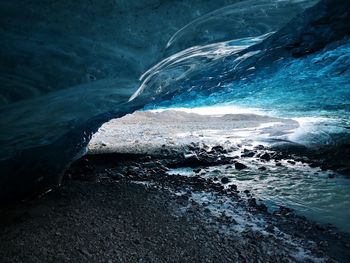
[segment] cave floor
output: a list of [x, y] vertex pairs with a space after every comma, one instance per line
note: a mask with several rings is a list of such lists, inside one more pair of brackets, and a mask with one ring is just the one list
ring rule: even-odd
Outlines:
[[[338, 233], [335, 228], [314, 223], [294, 214], [290, 209], [281, 206], [279, 211], [272, 213], [250, 195], [243, 199], [235, 187], [225, 188], [222, 183], [204, 179], [199, 176], [189, 177], [167, 174], [170, 166], [180, 166], [184, 160], [178, 160], [174, 157], [164, 159], [143, 155], [87, 155], [76, 162], [67, 173], [63, 186], [39, 198], [28, 200], [1, 208], [0, 243], [0, 262], [7, 262], [346, 262], [350, 257], [348, 246], [350, 238], [347, 234]], [[231, 159], [218, 158], [212, 161], [214, 165], [229, 163], [233, 164]], [[204, 160], [198, 160], [201, 166], [208, 165]]]

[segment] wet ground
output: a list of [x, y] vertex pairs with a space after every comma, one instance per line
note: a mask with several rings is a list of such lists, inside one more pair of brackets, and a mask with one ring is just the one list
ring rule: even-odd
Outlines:
[[[228, 151], [220, 146], [210, 149], [204, 149], [196, 145], [189, 145], [188, 149], [193, 155], [170, 151], [162, 156], [120, 154], [88, 155], [77, 161], [68, 171], [62, 188], [53, 191], [36, 200], [29, 200], [1, 208], [0, 251], [1, 262], [207, 262], [349, 262], [350, 254], [350, 235], [341, 232], [331, 225], [316, 223], [296, 214], [289, 207], [279, 206], [273, 211], [269, 210], [266, 202], [259, 197], [258, 192], [244, 186], [225, 176], [207, 177], [217, 166], [239, 171], [249, 169], [250, 163], [243, 158], [229, 157]], [[191, 175], [174, 172], [187, 169], [192, 168]], [[270, 153], [271, 160], [279, 156]], [[259, 151], [267, 151], [261, 147]]]

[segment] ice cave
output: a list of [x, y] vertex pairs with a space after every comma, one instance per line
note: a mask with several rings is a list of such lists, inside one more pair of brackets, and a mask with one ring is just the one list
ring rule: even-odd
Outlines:
[[[346, 0], [116, 0], [14, 0], [0, 2], [0, 79], [0, 200], [3, 205], [0, 211], [0, 262], [146, 262], [350, 262], [350, 2]], [[115, 227], [116, 235], [91, 247], [91, 232], [104, 239], [108, 219]], [[142, 225], [136, 235], [132, 227], [116, 221], [120, 217], [131, 224]], [[64, 222], [80, 222], [75, 230]], [[219, 242], [226, 252], [210, 246]], [[103, 215], [107, 221], [89, 222]], [[24, 231], [23, 242], [17, 238], [18, 231]], [[120, 249], [105, 251], [111, 244]], [[142, 238], [153, 229], [149, 237], [153, 242]], [[76, 211], [74, 220], [69, 215], [70, 211]], [[22, 243], [28, 248], [24, 253]], [[133, 239], [133, 246], [126, 242]]]

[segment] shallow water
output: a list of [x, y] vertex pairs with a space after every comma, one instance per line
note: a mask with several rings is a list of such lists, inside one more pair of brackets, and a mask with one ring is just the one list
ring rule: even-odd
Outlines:
[[[278, 119], [261, 115], [261, 110], [235, 107], [206, 107], [204, 108], [161, 110], [149, 112], [145, 111], [132, 114], [119, 119], [112, 120], [101, 127], [98, 133], [94, 135], [89, 145], [89, 151], [94, 153], [105, 152], [119, 152], [151, 154], [166, 145], [170, 148], [183, 147], [192, 143], [211, 145], [222, 145], [229, 148], [238, 145], [244, 145], [229, 155], [240, 155], [243, 148], [251, 149], [254, 145], [262, 143], [266, 145], [277, 142], [285, 141], [300, 144], [308, 140], [321, 120], [317, 118], [289, 119]], [[208, 168], [205, 177], [219, 177], [227, 176], [231, 179], [231, 183], [236, 184], [239, 191], [250, 190], [257, 199], [262, 199], [272, 210], [282, 205], [295, 209], [297, 213], [319, 222], [333, 224], [343, 231], [350, 232], [350, 179], [341, 176], [330, 171], [323, 171], [298, 162], [294, 165], [290, 164], [287, 159], [282, 161], [282, 166], [276, 166], [275, 161], [263, 162], [255, 157], [250, 158], [241, 158], [240, 162], [244, 163], [250, 168], [241, 171], [223, 166]], [[171, 173], [179, 173], [189, 176], [195, 175], [191, 168], [184, 168], [179, 170], [175, 169]], [[257, 169], [262, 166], [266, 167], [265, 171]]]
[[[232, 168], [227, 169], [227, 166], [213, 167], [206, 169], [205, 177], [216, 177], [220, 178], [226, 176], [230, 178], [230, 184], [236, 184], [239, 191], [249, 190], [257, 199], [261, 199], [271, 210], [277, 209], [281, 205], [293, 208], [297, 214], [303, 215], [312, 220], [325, 224], [329, 223], [335, 226], [342, 231], [350, 233], [350, 179], [344, 177], [329, 171], [320, 171], [319, 168], [312, 168], [307, 165], [300, 163], [293, 165], [286, 161], [282, 161], [282, 166], [276, 166], [274, 161], [263, 163], [253, 158], [246, 158], [244, 163], [250, 168], [239, 171]], [[188, 176], [192, 176], [195, 174], [191, 168], [172, 169], [169, 173], [179, 173]], [[258, 170], [262, 165], [267, 168], [265, 171]], [[335, 178], [329, 178], [329, 175], [335, 175]], [[247, 194], [242, 193], [243, 196]]]

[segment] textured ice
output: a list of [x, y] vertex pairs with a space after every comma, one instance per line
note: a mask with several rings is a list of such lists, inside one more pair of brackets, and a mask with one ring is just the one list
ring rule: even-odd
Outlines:
[[[16, 195], [14, 188], [20, 193], [31, 189], [57, 185], [65, 166], [84, 151], [92, 133], [104, 122], [114, 117], [122, 116], [146, 105], [150, 108], [173, 105], [196, 106], [227, 102], [239, 105], [262, 108], [299, 117], [299, 113], [305, 116], [318, 112], [338, 118], [337, 126], [346, 129], [348, 122], [343, 116], [348, 116], [349, 84], [348, 56], [349, 2], [341, 0], [324, 0], [302, 13], [317, 1], [269, 0], [243, 1], [229, 0], [207, 1], [159, 1], [155, 0], [109, 1], [28, 1], [14, 0], [0, 2], [1, 17], [0, 70], [1, 85], [0, 92], [0, 142], [1, 196]], [[131, 103], [127, 101], [139, 87]]]

